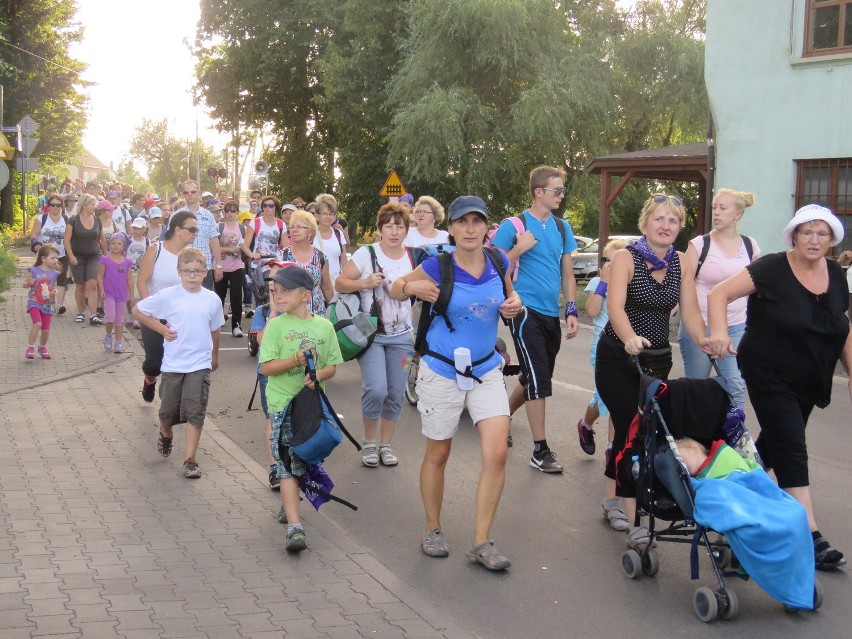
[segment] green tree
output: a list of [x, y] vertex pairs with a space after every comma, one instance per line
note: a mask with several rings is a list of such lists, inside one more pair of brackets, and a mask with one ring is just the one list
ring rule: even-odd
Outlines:
[[[75, 21], [76, 9], [74, 0], [4, 0], [0, 5], [0, 83], [4, 88], [4, 106], [3, 121], [5, 126], [12, 125], [28, 113], [40, 124], [37, 155], [48, 163], [68, 162], [79, 155], [81, 136], [86, 124], [85, 97], [79, 90], [87, 84], [80, 77], [85, 66], [68, 54], [69, 44], [81, 40], [83, 31]], [[11, 223], [13, 193], [11, 183], [0, 194], [0, 222]]]
[[[140, 160], [148, 167], [148, 176], [151, 186], [159, 193], [163, 194], [178, 191], [179, 184], [189, 178], [195, 179], [196, 153], [196, 141], [176, 138], [169, 133], [166, 120], [154, 121], [143, 119], [130, 143], [129, 152], [130, 157]], [[199, 165], [202, 169], [200, 184], [202, 189], [213, 190], [215, 186], [213, 178], [207, 176], [204, 167], [219, 165], [221, 154], [203, 143], [198, 145], [200, 161]]]
[[132, 159], [126, 159], [120, 163], [116, 172], [116, 179], [121, 182], [132, 186], [135, 192], [143, 192], [153, 191], [154, 189], [147, 177], [143, 176], [137, 169]]

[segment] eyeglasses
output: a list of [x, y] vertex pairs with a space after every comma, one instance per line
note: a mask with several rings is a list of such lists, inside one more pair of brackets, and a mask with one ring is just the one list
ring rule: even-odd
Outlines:
[[666, 202], [670, 200], [674, 205], [679, 207], [684, 205], [681, 199], [671, 195], [661, 194], [655, 194], [652, 196], [655, 203], [662, 203]]
[[334, 217], [334, 214], [330, 212], [322, 212], [318, 214], [320, 215], [318, 216], [325, 217]]
[[188, 191], [184, 190], [183, 193], [185, 195], [193, 194], [197, 194], [199, 192], [196, 190], [192, 190]]
[[180, 227], [182, 228], [193, 234], [197, 234], [199, 232], [199, 228], [200, 227], [197, 226], [193, 227]]
[[552, 188], [540, 187], [545, 191], [551, 191], [557, 196], [566, 194], [567, 192], [567, 188], [565, 187], [560, 187]]
[[611, 259], [607, 257], [601, 257], [600, 260], [600, 264], [602, 265], [611, 262]]
[[239, 209], [235, 208], [225, 208], [224, 211], [226, 213], [237, 213]]
[[269, 208], [274, 209], [276, 208], [274, 203], [265, 203], [261, 204], [262, 209], [263, 208]]
[[182, 275], [195, 277], [204, 275], [207, 269], [179, 269], [179, 271]]
[[294, 230], [299, 230], [308, 231], [313, 230], [309, 227], [300, 225], [295, 225], [290, 227], [289, 227], [291, 231]]
[[417, 214], [435, 214], [433, 213], [435, 212], [428, 208], [424, 209], [419, 209], [414, 213]]
[[806, 230], [804, 231], [799, 231], [798, 234], [803, 237], [809, 240], [814, 237], [817, 237], [819, 241], [823, 241], [832, 237], [831, 232], [821, 231]]
[[54, 202], [46, 204], [48, 207], [59, 208], [63, 207], [62, 203]]

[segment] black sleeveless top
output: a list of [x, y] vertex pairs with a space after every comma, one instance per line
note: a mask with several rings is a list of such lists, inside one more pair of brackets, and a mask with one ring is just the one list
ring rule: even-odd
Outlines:
[[[631, 326], [637, 335], [647, 338], [651, 343], [651, 349], [669, 348], [669, 320], [672, 309], [679, 303], [681, 272], [679, 256], [676, 252], [661, 283], [653, 279], [644, 258], [628, 246], [633, 259], [634, 267], [634, 277], [628, 282], [625, 304], [625, 310]], [[612, 326], [611, 322], [607, 322], [604, 333], [622, 343]]]
[[102, 253], [99, 241], [102, 233], [102, 225], [100, 220], [97, 215], [93, 216], [94, 222], [91, 229], [85, 228], [77, 215], [75, 215], [68, 222], [72, 226], [71, 247], [74, 255], [85, 258], [89, 258], [100, 255]]

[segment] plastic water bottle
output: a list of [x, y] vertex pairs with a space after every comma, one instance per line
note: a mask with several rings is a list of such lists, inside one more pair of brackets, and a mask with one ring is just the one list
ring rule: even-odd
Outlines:
[[639, 457], [638, 455], [632, 455], [632, 468], [631, 470], [633, 479], [638, 481], [639, 471], [640, 473]]
[[467, 371], [471, 366], [471, 354], [469, 349], [464, 347], [459, 347], [454, 350], [454, 362], [457, 373], [456, 377], [457, 381], [457, 385], [459, 389], [464, 391], [473, 390], [475, 383], [472, 378], [459, 374], [458, 371]]

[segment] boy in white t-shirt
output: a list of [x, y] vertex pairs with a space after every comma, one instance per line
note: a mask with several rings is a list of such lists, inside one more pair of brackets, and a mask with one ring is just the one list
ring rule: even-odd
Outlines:
[[[172, 450], [173, 425], [187, 422], [184, 476], [188, 478], [199, 478], [201, 474], [195, 458], [205, 417], [210, 384], [210, 373], [218, 368], [218, 353], [221, 327], [224, 322], [219, 296], [201, 286], [208, 270], [205, 255], [199, 249], [188, 247], [179, 253], [177, 266], [182, 285], [167, 288], [138, 302], [132, 314], [146, 327], [163, 335], [165, 339], [162, 367], [162, 380], [159, 391], [161, 402], [159, 414], [160, 428], [157, 450], [164, 457], [168, 457]], [[167, 324], [161, 324], [157, 317], [166, 320]]]

